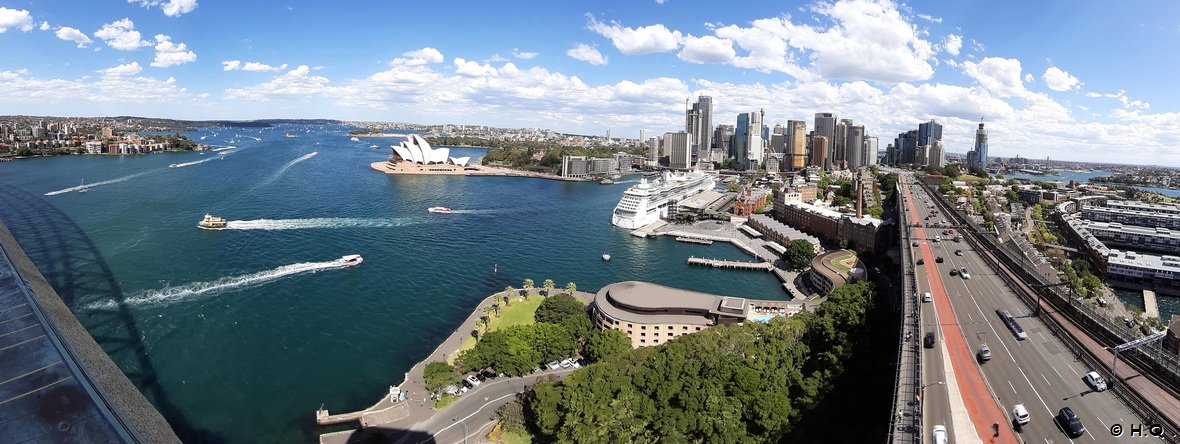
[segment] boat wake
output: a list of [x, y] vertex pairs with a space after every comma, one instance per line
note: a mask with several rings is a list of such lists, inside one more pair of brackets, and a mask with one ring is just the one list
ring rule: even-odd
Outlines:
[[218, 157], [212, 157], [196, 161], [181, 163], [170, 165], [171, 168], [178, 168], [196, 165], [199, 164], [215, 160], [218, 160]]
[[[137, 306], [165, 304], [239, 289], [258, 286], [284, 278], [296, 275], [334, 269], [347, 268], [347, 265], [338, 260], [333, 261], [300, 263], [283, 266], [270, 270], [237, 276], [225, 277], [212, 281], [192, 283], [178, 286], [140, 292], [125, 299], [123, 303]], [[114, 308], [119, 304], [112, 300], [91, 303], [87, 306], [92, 309]]]
[[234, 149], [236, 148], [236, 146], [230, 145], [231, 146], [227, 146], [213, 149], [210, 151], [217, 152]]
[[230, 230], [283, 230], [316, 229], [361, 228], [381, 228], [398, 227], [413, 224], [409, 218], [309, 218], [307, 219], [266, 219], [235, 221], [229, 221], [225, 229]]
[[52, 196], [71, 192], [87, 190], [92, 188], [127, 181], [150, 173], [154, 171], [145, 171], [142, 172], [109, 180], [97, 182], [89, 184], [80, 185], [68, 188], [44, 193], [45, 196]]
[[317, 155], [318, 151], [306, 154], [288, 162], [282, 166], [274, 173], [269, 177], [258, 185], [253, 188], [256, 189], [263, 186], [268, 185], [283, 175], [288, 170], [297, 164], [307, 160]]

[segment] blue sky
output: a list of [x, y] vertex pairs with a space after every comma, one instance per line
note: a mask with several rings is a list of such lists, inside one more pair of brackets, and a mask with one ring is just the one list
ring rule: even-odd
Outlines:
[[1180, 2], [1148, 1], [1129, 8], [1101, 2], [1045, 1], [932, 1], [902, 4], [886, 0], [843, 0], [832, 2], [751, 1], [728, 3], [692, 1], [542, 2], [301, 2], [178, 0], [47, 2], [0, 0], [0, 114], [71, 115], [135, 115], [195, 119], [323, 118], [550, 128], [566, 132], [636, 137], [640, 128], [652, 134], [682, 129], [684, 99], [702, 94], [714, 96], [714, 123], [733, 122], [737, 113], [766, 108], [768, 124], [812, 119], [815, 112], [833, 112], [862, 124], [886, 146], [898, 133], [934, 117], [944, 123], [948, 151], [966, 152], [980, 116], [989, 124], [992, 155], [1180, 166], [1180, 98], [1173, 78], [1180, 64], [1175, 43], [1180, 36]]

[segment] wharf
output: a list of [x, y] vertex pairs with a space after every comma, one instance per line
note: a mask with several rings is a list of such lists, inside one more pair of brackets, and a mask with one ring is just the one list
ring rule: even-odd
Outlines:
[[689, 237], [680, 236], [674, 240], [681, 242], [699, 244], [706, 245], [710, 245], [715, 242], [712, 240]]
[[669, 223], [662, 219], [634, 230], [630, 233], [634, 236], [643, 238], [656, 236], [655, 231], [665, 226]]
[[1155, 317], [1156, 319], [1160, 317], [1156, 295], [1155, 291], [1143, 289], [1143, 295], [1145, 310], [1144, 316], [1148, 318]]
[[687, 264], [694, 265], [709, 266], [715, 268], [739, 269], [750, 270], [770, 271], [774, 269], [774, 265], [768, 262], [749, 262], [711, 259], [704, 258], [690, 257]]

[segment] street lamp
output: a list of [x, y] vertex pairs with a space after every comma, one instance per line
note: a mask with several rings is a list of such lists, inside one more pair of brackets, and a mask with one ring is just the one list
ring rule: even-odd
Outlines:
[[464, 434], [463, 439], [463, 443], [465, 444], [467, 443], [468, 429], [464, 421], [459, 421], [459, 417], [455, 417], [452, 421], [458, 422], [463, 426]]

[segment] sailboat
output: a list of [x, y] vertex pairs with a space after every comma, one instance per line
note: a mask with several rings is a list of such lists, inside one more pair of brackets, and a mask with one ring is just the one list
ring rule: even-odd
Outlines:
[[85, 187], [84, 182], [84, 178], [82, 178], [80, 183], [78, 192], [80, 193], [84, 193], [88, 192], [88, 188]]

